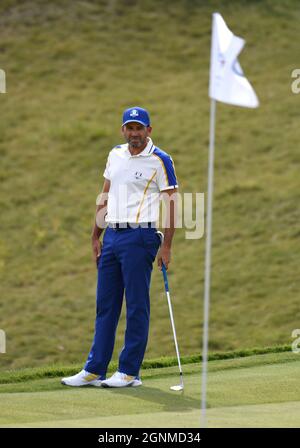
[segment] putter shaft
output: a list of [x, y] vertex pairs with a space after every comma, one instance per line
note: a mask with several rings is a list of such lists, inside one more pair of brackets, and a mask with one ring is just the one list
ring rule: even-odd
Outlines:
[[[178, 345], [174, 319], [173, 314], [169, 289], [167, 273], [166, 267], [162, 261], [162, 270], [164, 281], [165, 289], [167, 297], [169, 311], [171, 322], [172, 329], [176, 352], [178, 364], [180, 375], [180, 385], [171, 387], [172, 390], [184, 390], [183, 376]], [[160, 238], [162, 245], [164, 238], [164, 236], [162, 232], [158, 231], [157, 233]]]

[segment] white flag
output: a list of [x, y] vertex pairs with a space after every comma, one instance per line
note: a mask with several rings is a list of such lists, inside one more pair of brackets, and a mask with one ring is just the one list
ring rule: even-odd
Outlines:
[[249, 82], [245, 77], [237, 58], [245, 43], [244, 39], [235, 36], [228, 28], [220, 13], [213, 13], [213, 19], [212, 34], [211, 55], [210, 78], [209, 96], [213, 99], [226, 103], [241, 106], [252, 108], [258, 107], [259, 102], [255, 93]]

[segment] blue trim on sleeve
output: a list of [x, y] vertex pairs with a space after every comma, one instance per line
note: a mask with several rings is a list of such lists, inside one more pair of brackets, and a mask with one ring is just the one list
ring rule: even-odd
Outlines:
[[173, 186], [177, 186], [177, 179], [176, 177], [174, 165], [171, 156], [159, 148], [155, 147], [153, 154], [157, 155], [162, 161], [165, 167], [168, 179], [168, 183], [170, 187]]

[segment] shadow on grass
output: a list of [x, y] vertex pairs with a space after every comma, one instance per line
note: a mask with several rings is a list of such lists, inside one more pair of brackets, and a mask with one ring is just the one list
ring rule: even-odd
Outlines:
[[[151, 402], [162, 406], [162, 411], [178, 411], [182, 412], [194, 409], [200, 409], [200, 397], [197, 399], [191, 397], [184, 391], [179, 392], [168, 390], [164, 390], [160, 388], [142, 385], [144, 386], [137, 388], [130, 387], [126, 388], [97, 388], [90, 386], [85, 386], [85, 389], [94, 390], [96, 394], [110, 394], [112, 400], [115, 399], [117, 400], [119, 395], [124, 396], [128, 396], [129, 399], [137, 399], [141, 401], [141, 409], [143, 408], [142, 402]], [[3, 385], [0, 386], [0, 395], [3, 393], [27, 393], [53, 391], [61, 390], [66, 392], [70, 391], [77, 392], [82, 391], [83, 388], [73, 388], [61, 385], [59, 381], [53, 379], [48, 381], [42, 380], [36, 380], [29, 383], [19, 383]]]
[[[110, 394], [112, 400], [118, 400], [118, 396], [128, 396], [129, 399], [137, 399], [146, 402], [154, 403], [162, 406], [162, 411], [168, 411], [181, 412], [199, 408], [200, 406], [200, 399], [195, 399], [187, 395], [186, 391], [177, 392], [169, 390], [169, 385], [167, 391], [156, 387], [147, 386], [143, 385], [142, 387], [112, 388], [107, 388], [87, 386], [83, 388], [89, 390], [94, 390], [96, 394]], [[0, 385], [0, 393], [24, 393], [54, 391], [61, 390], [66, 392], [71, 391], [81, 393], [83, 389], [82, 387], [76, 388], [64, 386], [56, 379], [51, 379], [49, 380], [36, 380], [24, 383], [19, 383]]]
[[172, 412], [181, 411], [179, 412], [189, 411], [193, 409], [200, 409], [200, 398], [196, 399], [189, 396], [183, 391], [178, 392], [174, 391], [165, 391], [161, 389], [154, 387], [147, 386], [143, 386], [140, 388], [134, 388], [130, 387], [124, 388], [108, 388], [104, 389], [104, 393], [109, 393], [114, 396], [122, 395], [122, 396], [127, 395], [128, 397], [138, 399], [144, 402], [151, 402], [157, 404], [164, 406], [160, 411], [174, 411]]

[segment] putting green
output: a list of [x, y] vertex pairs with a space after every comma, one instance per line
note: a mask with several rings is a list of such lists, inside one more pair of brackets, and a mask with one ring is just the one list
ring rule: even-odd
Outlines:
[[[197, 364], [183, 365], [185, 388], [184, 392], [173, 392], [168, 388], [180, 381], [176, 367], [143, 371], [143, 386], [138, 388], [108, 389], [87, 387], [83, 388], [72, 388], [60, 385], [59, 378], [33, 380], [21, 383], [0, 384], [1, 399], [0, 418], [0, 427], [96, 427], [100, 428], [119, 427], [142, 427], [147, 428], [156, 427], [171, 428], [200, 427], [201, 364]], [[300, 391], [298, 385], [298, 374], [300, 367], [300, 356], [289, 353], [253, 356], [246, 358], [209, 362], [208, 401], [207, 419], [209, 427], [300, 427]]]

